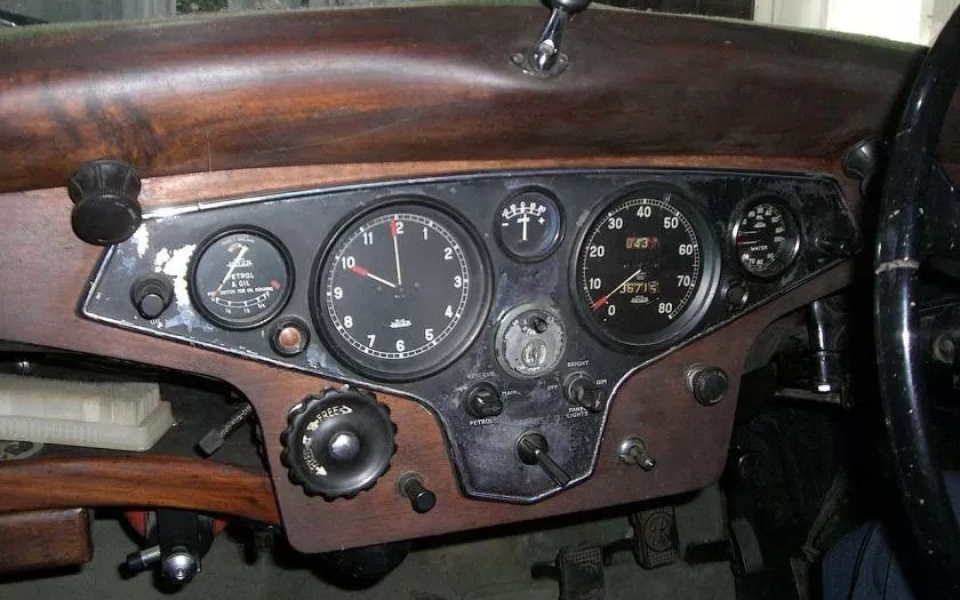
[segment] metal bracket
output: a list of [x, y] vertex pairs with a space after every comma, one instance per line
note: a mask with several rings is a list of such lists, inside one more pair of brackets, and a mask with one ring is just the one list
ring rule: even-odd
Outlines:
[[591, 0], [551, 0], [552, 11], [537, 41], [533, 46], [513, 52], [509, 60], [527, 75], [544, 79], [555, 77], [563, 73], [569, 65], [570, 61], [569, 57], [560, 50], [564, 28], [571, 15], [584, 9], [590, 4]]

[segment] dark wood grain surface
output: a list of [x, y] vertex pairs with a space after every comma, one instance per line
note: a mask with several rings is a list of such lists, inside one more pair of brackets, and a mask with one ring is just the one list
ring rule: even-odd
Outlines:
[[534, 41], [548, 13], [542, 8], [439, 7], [223, 16], [163, 23], [87, 26], [68, 33], [32, 28], [0, 37], [0, 192], [61, 186], [83, 161], [104, 157], [126, 159], [150, 176], [255, 167], [366, 162], [539, 159], [580, 157], [621, 158], [642, 154], [775, 156], [836, 159], [853, 141], [886, 128], [923, 52], [917, 47], [758, 27], [748, 23], [592, 9], [576, 17], [563, 39], [572, 67], [560, 78], [542, 81], [522, 74], [507, 59], [513, 51]]
[[61, 568], [85, 564], [93, 558], [93, 549], [91, 540], [89, 511], [83, 507], [57, 510], [37, 511], [0, 515], [0, 573], [8, 573], [28, 570]]
[[[388, 472], [373, 489], [351, 500], [326, 501], [307, 497], [289, 482], [279, 460], [279, 438], [289, 408], [306, 395], [336, 383], [311, 376], [91, 322], [77, 317], [77, 306], [101, 251], [74, 238], [69, 227], [70, 203], [63, 188], [27, 192], [0, 194], [0, 214], [6, 218], [0, 238], [0, 338], [119, 358], [209, 375], [233, 384], [252, 401], [262, 426], [273, 486], [283, 523], [293, 545], [302, 551], [315, 552], [475, 528], [619, 504], [696, 489], [714, 481], [721, 475], [731, 430], [739, 378], [747, 352], [759, 332], [776, 317], [851, 283], [851, 266], [837, 268], [632, 376], [615, 397], [595, 474], [577, 487], [535, 505], [521, 506], [467, 499], [460, 493], [441, 429], [434, 416], [417, 402], [381, 394], [397, 426], [397, 453]], [[55, 504], [112, 505], [125, 502], [199, 508], [275, 521], [268, 508], [274, 497], [257, 482], [240, 473], [218, 474], [195, 463], [132, 460], [121, 477], [115, 465], [101, 471], [107, 484], [102, 493], [92, 486], [60, 490]], [[267, 169], [152, 179], [143, 183], [146, 209], [192, 202], [218, 194], [229, 195], [394, 177], [515, 168], [545, 164], [506, 161], [430, 163], [411, 165], [362, 165]], [[639, 167], [669, 163], [676, 167], [735, 168], [836, 173], [824, 161], [770, 160], [718, 157], [675, 158], [637, 156], [620, 162]], [[714, 364], [730, 372], [733, 384], [727, 401], [710, 409], [697, 404], [683, 386], [683, 371], [692, 363]], [[43, 506], [45, 485], [59, 481], [53, 470], [39, 478], [3, 479], [10, 466], [0, 466], [0, 480], [6, 495], [21, 499], [5, 509]], [[416, 515], [396, 490], [397, 477], [408, 471], [417, 471], [438, 497], [437, 507], [427, 515]], [[643, 437], [660, 463], [651, 473], [617, 463], [616, 447], [629, 434]], [[600, 158], [549, 162], [552, 167], [586, 166]], [[137, 480], [145, 483], [140, 495], [129, 491]]]

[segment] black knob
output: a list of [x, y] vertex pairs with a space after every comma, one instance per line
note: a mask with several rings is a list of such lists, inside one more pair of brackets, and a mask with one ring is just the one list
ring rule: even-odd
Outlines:
[[729, 387], [729, 378], [725, 371], [718, 367], [712, 367], [700, 365], [694, 365], [688, 369], [686, 378], [688, 389], [699, 403], [705, 406], [712, 406], [718, 404], [723, 398]]
[[549, 446], [546, 439], [540, 433], [526, 433], [519, 438], [517, 444], [517, 453], [520, 460], [524, 465], [538, 465], [557, 486], [564, 487], [570, 483], [570, 477], [549, 455]]
[[105, 246], [119, 243], [129, 238], [139, 228], [142, 218], [142, 211], [138, 198], [141, 188], [140, 178], [135, 168], [125, 162], [103, 159], [84, 164], [69, 180], [68, 191], [74, 206], [71, 216], [73, 231], [82, 240], [91, 244]]
[[419, 475], [411, 473], [403, 476], [398, 482], [398, 486], [402, 495], [408, 498], [414, 511], [420, 514], [426, 513], [433, 509], [436, 503], [436, 495], [425, 487]]
[[478, 383], [469, 389], [464, 398], [464, 408], [469, 415], [475, 418], [490, 418], [500, 415], [503, 409], [503, 404], [496, 388], [492, 385], [488, 383]]
[[141, 317], [148, 320], [156, 319], [168, 308], [172, 301], [174, 292], [171, 282], [165, 278], [153, 275], [138, 278], [131, 287], [131, 301]]
[[586, 373], [574, 373], [567, 378], [564, 387], [564, 393], [568, 401], [572, 403], [583, 407], [592, 412], [598, 412], [602, 410], [604, 406], [605, 394], [604, 389], [596, 384]]
[[339, 391], [330, 389], [317, 396], [309, 396], [289, 413], [287, 429], [280, 439], [284, 447], [280, 458], [288, 470], [289, 480], [301, 486], [307, 495], [320, 495], [330, 500], [342, 497], [350, 498], [362, 491], [370, 489], [387, 470], [396, 448], [394, 438], [396, 428], [390, 420], [388, 408], [377, 401], [371, 393], [345, 388]]

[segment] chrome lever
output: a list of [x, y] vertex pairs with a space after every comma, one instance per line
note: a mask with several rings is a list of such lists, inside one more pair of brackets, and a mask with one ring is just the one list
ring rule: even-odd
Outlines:
[[569, 57], [561, 51], [561, 43], [565, 25], [573, 14], [582, 11], [590, 4], [592, 0], [551, 0], [552, 11], [537, 42], [534, 46], [515, 52], [511, 57], [511, 62], [522, 69], [524, 73], [535, 77], [544, 78], [554, 77], [564, 72], [569, 64]]

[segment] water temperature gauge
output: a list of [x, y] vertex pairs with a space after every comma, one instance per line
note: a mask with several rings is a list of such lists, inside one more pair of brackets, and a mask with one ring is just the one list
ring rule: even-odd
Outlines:
[[791, 211], [776, 198], [766, 198], [752, 202], [747, 206], [734, 226], [733, 240], [737, 257], [742, 267], [752, 275], [763, 278], [771, 278], [783, 273], [792, 263], [798, 252], [801, 240], [799, 227]]
[[207, 319], [226, 329], [248, 329], [262, 324], [274, 317], [284, 306], [292, 288], [292, 271], [289, 257], [281, 243], [266, 231], [251, 229], [234, 229], [215, 235], [201, 246], [191, 267], [190, 292], [193, 303]]
[[555, 198], [544, 191], [536, 190], [527, 190], [504, 200], [498, 210], [496, 231], [502, 250], [515, 259], [524, 262], [532, 262], [544, 259], [552, 253], [561, 239], [563, 226], [561, 209]]

